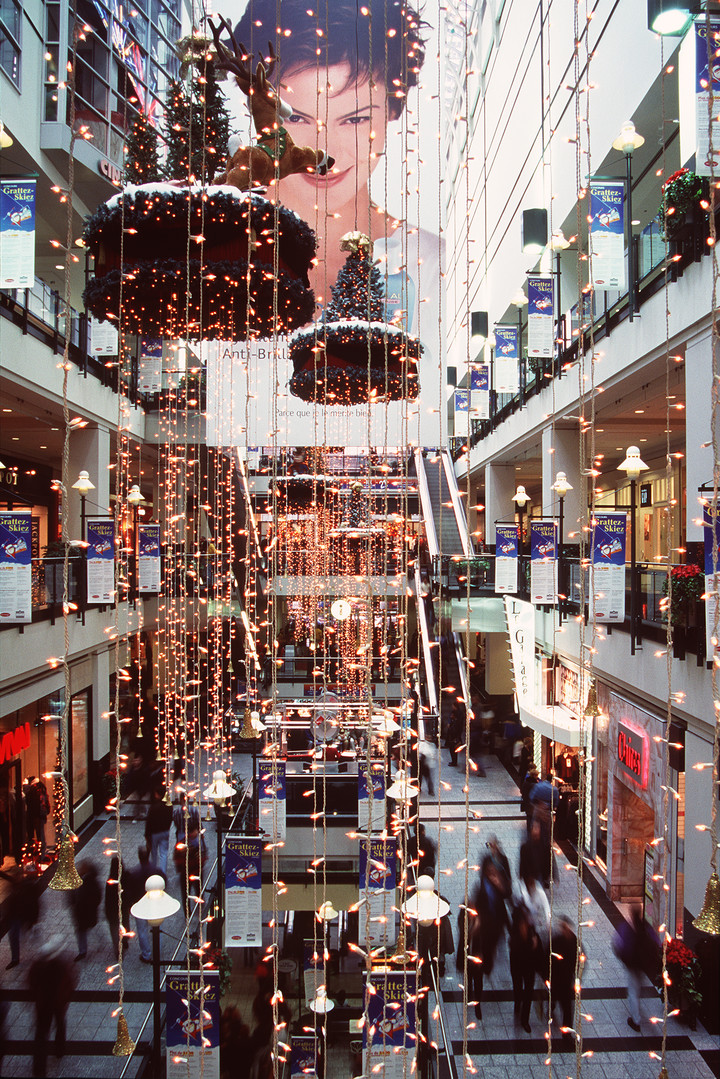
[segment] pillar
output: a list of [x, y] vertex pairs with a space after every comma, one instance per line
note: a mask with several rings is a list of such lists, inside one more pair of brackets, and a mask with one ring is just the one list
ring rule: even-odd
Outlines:
[[688, 408], [686, 415], [686, 442], [685, 446], [687, 487], [686, 512], [686, 537], [688, 541], [704, 541], [703, 525], [695, 522], [702, 521], [702, 511], [698, 501], [698, 489], [706, 484], [712, 487], [713, 461], [711, 422], [712, 359], [710, 330], [706, 329], [687, 344], [685, 358], [685, 389]]
[[108, 428], [95, 426], [74, 430], [70, 437], [68, 488], [64, 502], [64, 511], [67, 515], [68, 527], [67, 534], [69, 539], [80, 539], [81, 523], [81, 500], [79, 492], [73, 489], [73, 485], [77, 480], [81, 470], [87, 471], [95, 489], [88, 492], [85, 509], [86, 519], [95, 515], [100, 516], [107, 515], [110, 511], [110, 475], [108, 467], [110, 462], [110, 432]]
[[564, 501], [564, 535], [561, 542], [579, 543], [580, 537], [580, 523], [583, 511], [582, 502], [582, 494], [585, 485], [579, 469], [578, 440], [578, 432], [577, 427], [566, 428], [548, 427], [542, 431], [542, 496], [543, 514], [550, 516], [557, 516], [559, 512], [559, 500], [556, 492], [551, 489], [559, 470], [564, 472], [573, 489], [566, 494]]
[[491, 463], [485, 466], [485, 511], [486, 533], [485, 542], [489, 544], [495, 544], [496, 540], [495, 529], [495, 521], [513, 522], [514, 517], [514, 504], [512, 499], [517, 487], [517, 474], [513, 465]]

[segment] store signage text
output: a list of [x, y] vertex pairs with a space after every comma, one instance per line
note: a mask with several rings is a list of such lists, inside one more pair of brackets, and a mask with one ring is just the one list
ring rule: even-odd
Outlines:
[[618, 723], [617, 744], [618, 761], [621, 769], [643, 788], [647, 787], [648, 767], [647, 736], [642, 732], [631, 728], [622, 723]]
[[31, 732], [30, 723], [28, 722], [4, 734], [0, 740], [0, 765], [12, 759], [29, 748], [31, 743]]
[[101, 159], [98, 163], [98, 170], [101, 175], [111, 181], [114, 185], [119, 186], [121, 182], [121, 171], [118, 166], [106, 159]]

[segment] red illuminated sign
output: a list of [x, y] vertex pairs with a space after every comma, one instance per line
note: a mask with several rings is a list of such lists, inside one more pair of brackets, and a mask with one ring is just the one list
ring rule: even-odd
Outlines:
[[618, 722], [617, 747], [618, 761], [621, 771], [628, 776], [643, 789], [647, 786], [648, 774], [648, 739], [646, 733], [630, 727], [622, 722]]
[[3, 734], [0, 738], [0, 765], [17, 756], [22, 752], [29, 748], [31, 743], [31, 731], [29, 722], [17, 727], [13, 730]]

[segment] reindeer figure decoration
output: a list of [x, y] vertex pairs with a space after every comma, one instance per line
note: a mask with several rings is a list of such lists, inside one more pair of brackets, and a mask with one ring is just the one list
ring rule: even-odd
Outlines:
[[[216, 183], [231, 185], [245, 191], [251, 184], [262, 186], [273, 185], [280, 179], [290, 174], [308, 172], [325, 175], [335, 162], [324, 152], [308, 146], [296, 146], [288, 132], [278, 121], [292, 115], [292, 108], [282, 101], [278, 93], [268, 81], [277, 59], [270, 43], [268, 68], [261, 60], [253, 74], [250, 65], [251, 58], [242, 44], [236, 42], [229, 20], [220, 16], [218, 27], [208, 19], [215, 46], [214, 62], [217, 69], [230, 72], [243, 93], [247, 95], [257, 136], [256, 146], [239, 146], [233, 152], [224, 175], [216, 177]], [[221, 31], [226, 31], [230, 38], [232, 52], [221, 39]]]

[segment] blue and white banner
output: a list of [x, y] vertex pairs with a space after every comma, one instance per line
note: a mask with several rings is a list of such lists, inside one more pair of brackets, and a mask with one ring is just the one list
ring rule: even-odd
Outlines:
[[166, 1076], [172, 1079], [220, 1079], [220, 991], [218, 971], [205, 970], [201, 972], [171, 971], [166, 974]]
[[385, 800], [386, 780], [384, 766], [380, 763], [373, 763], [368, 767], [367, 761], [358, 761], [358, 827], [360, 831], [367, 831], [368, 825], [372, 831], [379, 831], [383, 829], [385, 824]]
[[470, 406], [471, 418], [481, 420], [489, 419], [490, 375], [489, 365], [484, 363], [475, 363], [471, 365], [470, 376]]
[[286, 761], [273, 758], [258, 762], [258, 781], [260, 830], [274, 842], [286, 839]]
[[226, 948], [244, 946], [260, 946], [262, 939], [262, 850], [264, 841], [260, 838], [232, 835], [227, 835], [225, 846], [225, 918], [224, 927]]
[[302, 1035], [292, 1035], [290, 1041], [291, 1050], [290, 1055], [290, 1079], [306, 1079], [306, 1077], [317, 1077], [318, 1071], [318, 1038], [313, 1034], [304, 1034]]
[[397, 842], [395, 838], [382, 839], [364, 838], [359, 841], [359, 868], [360, 914], [359, 937], [361, 946], [377, 947], [391, 944], [395, 941], [396, 871]]
[[470, 394], [469, 390], [463, 389], [456, 389], [454, 392], [454, 431], [455, 437], [466, 437], [469, 427], [470, 399]]
[[317, 941], [306, 939], [303, 943], [303, 986], [307, 1006], [316, 998], [318, 989], [325, 984], [325, 979], [323, 959], [323, 947], [322, 933], [319, 927], [319, 935]]
[[495, 593], [517, 593], [518, 579], [519, 537], [519, 528], [517, 524], [495, 524], [496, 539], [495, 566]]
[[33, 288], [35, 276], [35, 219], [36, 179], [8, 179], [0, 181], [0, 288]]
[[118, 344], [119, 339], [117, 327], [108, 321], [100, 321], [91, 316], [89, 320], [89, 339], [88, 348], [90, 353], [95, 356], [117, 356], [119, 351]]
[[531, 599], [534, 604], [555, 604], [557, 599], [557, 525], [553, 519], [531, 519], [530, 524], [531, 573]]
[[551, 358], [554, 354], [554, 317], [553, 280], [551, 275], [529, 275], [527, 279], [528, 287], [528, 357]]
[[161, 584], [160, 531], [160, 525], [156, 523], [141, 523], [138, 527], [138, 589], [140, 594], [159, 593]]
[[590, 600], [589, 609], [590, 619], [600, 623], [612, 623], [623, 622], [625, 618], [626, 546], [627, 526], [627, 513], [623, 511], [596, 511], [591, 534], [591, 581], [589, 590]]
[[115, 524], [112, 518], [91, 519], [86, 520], [86, 534], [87, 548], [86, 552], [87, 592], [87, 600], [89, 604], [112, 604], [115, 598], [115, 582], [114, 578], [115, 558]]
[[590, 183], [590, 224], [592, 263], [592, 278], [595, 291], [623, 291], [626, 287], [624, 202], [625, 186], [623, 182], [605, 182], [595, 181]]
[[163, 342], [162, 338], [149, 338], [143, 337], [140, 341], [138, 384], [138, 391], [142, 393], [156, 393], [162, 391], [162, 374]]
[[713, 155], [710, 154], [709, 98], [712, 90], [715, 105], [720, 94], [720, 61], [718, 57], [718, 34], [720, 34], [720, 22], [710, 21], [711, 47], [712, 62], [709, 68], [707, 49], [707, 25], [704, 19], [695, 23], [695, 73], [696, 161], [695, 170], [698, 175], [710, 175], [712, 166], [716, 172], [720, 169], [720, 125], [717, 108], [713, 109], [712, 131], [713, 139]]
[[380, 1073], [384, 1079], [404, 1079], [415, 1074], [416, 1034], [416, 1002], [417, 988], [415, 972], [399, 971], [384, 967], [366, 975], [365, 992], [365, 1004], [367, 1020], [363, 1028], [363, 1074], [368, 1076]]
[[705, 604], [706, 638], [706, 658], [712, 662], [720, 650], [718, 646], [718, 637], [720, 637], [720, 600], [714, 587], [715, 569], [720, 582], [720, 514], [715, 519], [715, 529], [717, 552], [717, 563], [714, 568], [713, 547], [712, 506], [705, 505], [703, 509], [704, 541]]
[[32, 516], [30, 512], [2, 512], [0, 516], [0, 624], [11, 624], [30, 623], [32, 619], [32, 569], [31, 565], [32, 545]]
[[519, 390], [519, 331], [517, 326], [498, 325], [494, 326], [495, 345], [495, 383], [494, 387], [497, 393], [507, 393], [516, 394]]

